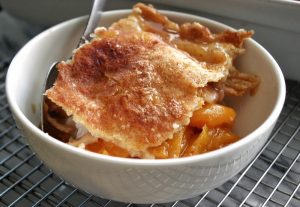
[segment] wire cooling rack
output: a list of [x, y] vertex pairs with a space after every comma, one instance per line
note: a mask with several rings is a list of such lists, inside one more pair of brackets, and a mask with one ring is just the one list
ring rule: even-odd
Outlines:
[[263, 148], [253, 161], [245, 169], [232, 179], [221, 186], [206, 193], [190, 199], [163, 204], [140, 205], [136, 204], [126, 204], [100, 198], [72, 186], [56, 175], [39, 160], [34, 152], [32, 152], [19, 132], [16, 126], [8, 107], [5, 92], [5, 77], [7, 69], [7, 65], [7, 64], [0, 67], [0, 206], [18, 206], [22, 207], [31, 206], [83, 206], [92, 207], [96, 206], [107, 207], [180, 207], [202, 206], [206, 207], [215, 206], [226, 206], [230, 207], [239, 206], [253, 207], [260, 206], [283, 206], [300, 207], [300, 133], [300, 84], [300, 83], [287, 80], [287, 95], [283, 111], [282, 112], [271, 136]]

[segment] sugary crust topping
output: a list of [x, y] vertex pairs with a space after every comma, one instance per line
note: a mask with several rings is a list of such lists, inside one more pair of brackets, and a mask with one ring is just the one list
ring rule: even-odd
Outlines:
[[74, 120], [83, 124], [93, 135], [118, 144], [130, 150], [142, 151], [152, 146], [157, 146], [167, 139], [171, 138], [180, 127], [188, 124], [193, 111], [199, 106], [200, 99], [197, 95], [197, 89], [204, 86], [211, 81], [217, 81], [223, 77], [222, 73], [211, 72], [203, 68], [202, 65], [186, 54], [161, 41], [159, 37], [153, 34], [141, 32], [133, 35], [125, 34], [111, 38], [104, 38], [93, 41], [77, 50], [71, 62], [59, 64], [59, 75], [54, 87], [47, 91], [47, 96], [54, 102], [65, 109], [69, 115], [73, 115]]

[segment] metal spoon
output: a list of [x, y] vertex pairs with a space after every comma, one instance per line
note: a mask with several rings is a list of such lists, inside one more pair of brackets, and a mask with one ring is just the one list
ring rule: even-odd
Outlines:
[[[98, 25], [101, 16], [101, 12], [103, 8], [105, 1], [106, 0], [94, 0], [91, 12], [89, 16], [88, 22], [82, 37], [81, 37], [77, 46], [77, 48], [87, 40], [91, 40], [90, 35]], [[52, 87], [57, 77], [58, 73], [57, 66], [58, 62], [54, 62], [56, 63], [53, 63], [46, 77], [45, 82], [43, 89], [43, 93], [44, 92], [51, 87]], [[42, 93], [41, 112], [41, 128], [44, 132], [44, 105], [45, 97]]]

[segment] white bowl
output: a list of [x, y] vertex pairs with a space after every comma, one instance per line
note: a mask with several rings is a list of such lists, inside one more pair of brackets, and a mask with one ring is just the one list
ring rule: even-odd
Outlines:
[[[98, 196], [123, 202], [144, 203], [160, 203], [189, 198], [195, 196], [220, 185], [235, 175], [249, 163], [263, 146], [271, 132], [283, 106], [285, 95], [285, 82], [280, 69], [276, 62], [265, 49], [253, 40], [246, 40], [246, 53], [239, 58], [238, 66], [241, 70], [257, 74], [261, 79], [261, 85], [255, 95], [231, 100], [239, 114], [236, 123], [236, 130], [243, 138], [239, 141], [221, 149], [200, 155], [185, 158], [161, 160], [145, 160], [117, 158], [85, 151], [65, 144], [46, 134], [39, 129], [40, 113], [39, 107], [41, 99], [42, 86], [46, 73], [53, 62], [69, 57], [73, 49], [76, 45], [83, 30], [87, 17], [81, 17], [60, 24], [49, 29], [37, 36], [21, 49], [12, 62], [7, 73], [6, 88], [8, 101], [16, 122], [32, 148], [43, 161], [49, 167], [58, 175], [78, 187]], [[189, 21], [198, 21], [208, 26], [214, 31], [219, 31], [230, 27], [201, 17], [176, 12], [162, 11], [173, 20], [178, 22]], [[101, 25], [107, 26], [118, 19], [127, 15], [129, 11], [121, 11], [104, 12]]]

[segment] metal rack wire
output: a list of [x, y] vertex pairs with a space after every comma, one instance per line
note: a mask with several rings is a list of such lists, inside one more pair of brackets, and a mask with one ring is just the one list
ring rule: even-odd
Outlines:
[[293, 81], [287, 81], [287, 95], [285, 105], [273, 132], [267, 143], [253, 161], [241, 172], [236, 176], [221, 186], [204, 194], [190, 199], [163, 204], [142, 205], [121, 203], [97, 197], [74, 187], [57, 176], [40, 161], [34, 152], [32, 152], [20, 134], [15, 124], [8, 107], [5, 92], [5, 77], [7, 69], [7, 65], [3, 64], [0, 68], [0, 206], [84, 206], [91, 207], [95, 206], [116, 207], [125, 207], [129, 206], [142, 207], [180, 207], [203, 206], [207, 207], [214, 206], [226, 206], [230, 207], [235, 206], [281, 206], [300, 206], [300, 111], [300, 90], [295, 90], [300, 88], [300, 83]]

